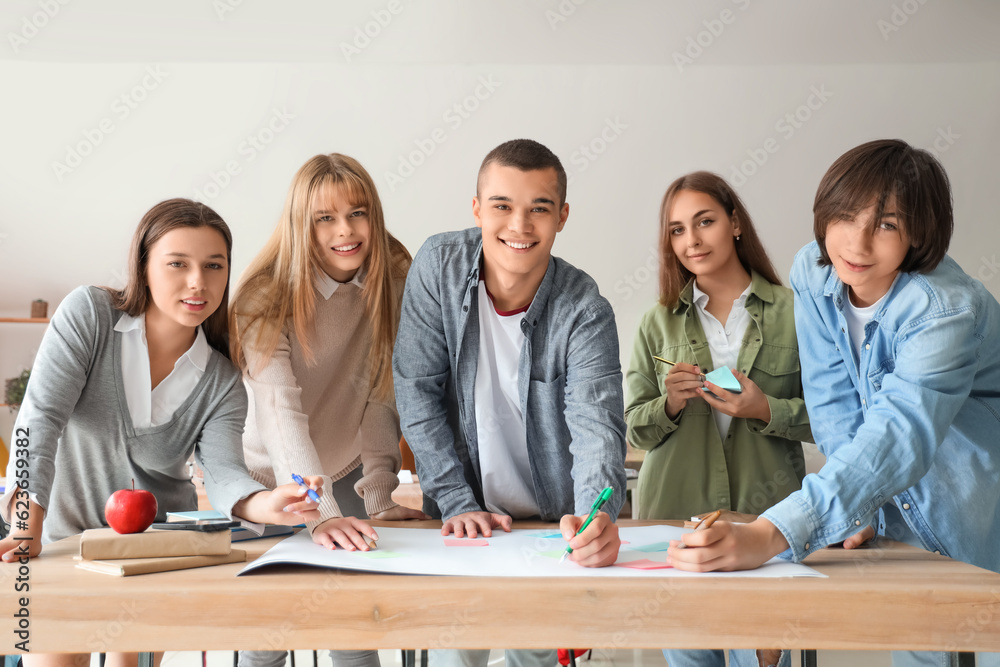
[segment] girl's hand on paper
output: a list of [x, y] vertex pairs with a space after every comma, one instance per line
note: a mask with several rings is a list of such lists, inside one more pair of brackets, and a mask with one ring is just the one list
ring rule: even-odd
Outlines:
[[512, 517], [505, 515], [478, 511], [480, 512], [468, 512], [456, 515], [444, 521], [441, 533], [444, 537], [453, 532], [456, 538], [468, 537], [475, 538], [480, 534], [484, 537], [491, 537], [493, 528], [501, 528], [506, 532], [510, 532], [512, 525]]
[[760, 518], [750, 524], [743, 524], [718, 521], [708, 529], [683, 535], [682, 540], [687, 548], [679, 548], [680, 541], [672, 540], [668, 552], [669, 562], [677, 569], [696, 572], [744, 570], [758, 567], [774, 556], [788, 548], [787, 542], [779, 530], [767, 519]]
[[664, 381], [665, 394], [667, 398], [665, 405], [665, 411], [668, 417], [673, 420], [686, 406], [688, 400], [697, 397], [703, 382], [703, 377], [698, 366], [685, 363], [678, 363], [671, 367]]
[[707, 391], [701, 388], [697, 388], [697, 394], [706, 400], [712, 408], [731, 416], [739, 418], [754, 418], [769, 424], [771, 420], [771, 414], [766, 395], [754, 382], [737, 370], [732, 369], [732, 373], [742, 387], [742, 393], [733, 393], [706, 381]]
[[384, 521], [415, 520], [427, 520], [432, 518], [421, 511], [399, 505], [393, 507], [371, 515], [370, 519]]
[[560, 522], [560, 531], [573, 550], [569, 559], [584, 567], [603, 567], [613, 564], [617, 559], [621, 544], [618, 527], [605, 512], [601, 511], [581, 534], [575, 535], [580, 526], [586, 521], [587, 516], [564, 515]]
[[371, 550], [364, 538], [365, 535], [373, 541], [378, 539], [377, 533], [369, 524], [362, 520], [354, 517], [336, 517], [323, 522], [313, 529], [312, 538], [315, 543], [328, 549], [334, 549], [339, 546], [349, 551], [359, 550], [366, 551]]

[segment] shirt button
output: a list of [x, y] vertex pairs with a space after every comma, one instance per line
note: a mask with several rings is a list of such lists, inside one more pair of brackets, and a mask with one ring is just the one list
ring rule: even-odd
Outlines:
[[860, 526], [861, 525], [861, 521], [860, 520], [856, 520], [855, 523], [856, 526]]
[[870, 348], [870, 344], [866, 344], [865, 347], [866, 350], [869, 350]]
[[941, 552], [938, 550], [937, 550], [933, 552], [937, 555], [941, 555]]
[[810, 543], [806, 542], [804, 546], [804, 549], [808, 551], [810, 548]]
[[866, 399], [862, 398], [862, 401], [861, 401], [864, 406], [866, 403]]
[[910, 505], [908, 503], [904, 503], [902, 507], [904, 510], [908, 510], [910, 509]]

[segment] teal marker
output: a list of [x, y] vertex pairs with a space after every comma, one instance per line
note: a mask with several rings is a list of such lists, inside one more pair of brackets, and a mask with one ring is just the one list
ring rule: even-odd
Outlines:
[[[593, 504], [590, 514], [574, 536], [578, 535], [584, 531], [590, 524], [600, 510], [613, 494], [613, 487], [606, 487], [599, 495]], [[572, 547], [567, 546], [566, 550], [558, 562], [562, 563], [573, 551]]]

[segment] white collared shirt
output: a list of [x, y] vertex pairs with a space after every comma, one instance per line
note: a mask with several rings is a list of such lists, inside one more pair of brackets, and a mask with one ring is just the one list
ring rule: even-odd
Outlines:
[[[733, 302], [725, 327], [706, 309], [709, 302], [709, 296], [700, 290], [695, 282], [693, 286], [693, 299], [710, 351], [713, 363], [713, 370], [726, 366], [732, 369], [737, 369], [738, 359], [744, 336], [750, 320], [746, 305], [746, 300], [750, 292], [750, 286]], [[733, 417], [713, 409], [713, 416], [720, 434], [720, 438], [724, 441], [728, 432]], [[707, 372], [705, 368], [701, 372]]]
[[151, 389], [151, 375], [144, 314], [134, 317], [123, 314], [113, 329], [122, 334], [121, 345], [121, 367], [127, 404], [134, 428], [147, 428], [160, 425], [171, 420], [175, 411], [183, 404], [203, 376], [211, 355], [211, 349], [201, 327], [197, 328], [196, 339], [189, 349], [177, 360], [170, 374], [159, 383], [155, 389]]
[[363, 269], [359, 269], [351, 280], [346, 283], [341, 283], [332, 278], [324, 270], [318, 270], [316, 275], [315, 282], [316, 288], [325, 300], [329, 300], [341, 285], [352, 284], [356, 285], [359, 289], [363, 288]]

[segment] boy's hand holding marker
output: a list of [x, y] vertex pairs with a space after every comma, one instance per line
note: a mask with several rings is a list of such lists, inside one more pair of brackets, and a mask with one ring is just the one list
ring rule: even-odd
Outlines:
[[563, 562], [568, 557], [579, 565], [586, 567], [603, 567], [613, 564], [617, 559], [621, 543], [617, 527], [608, 514], [600, 510], [613, 493], [613, 488], [607, 487], [596, 499], [588, 516], [565, 515], [560, 522], [560, 530], [569, 545], [559, 562]]
[[767, 519], [759, 518], [750, 523], [737, 523], [714, 520], [710, 523], [706, 518], [693, 533], [684, 534], [681, 540], [672, 540], [668, 553], [669, 563], [677, 569], [696, 572], [745, 570], [759, 567], [773, 556], [786, 550], [788, 544], [781, 532]]

